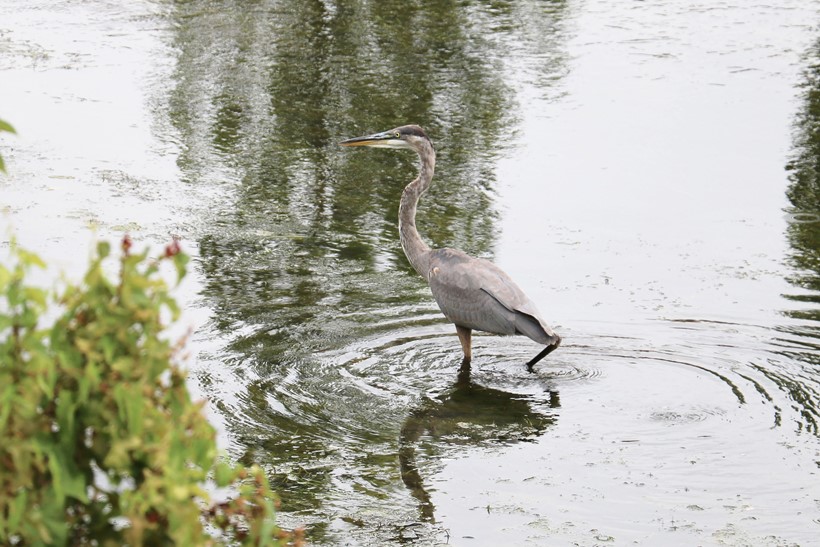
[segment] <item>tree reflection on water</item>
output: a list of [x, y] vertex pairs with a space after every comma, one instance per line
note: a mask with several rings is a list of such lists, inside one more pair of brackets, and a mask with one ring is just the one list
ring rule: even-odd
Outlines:
[[798, 295], [787, 295], [791, 300], [812, 305], [805, 309], [788, 312], [791, 316], [820, 322], [820, 277], [820, 41], [810, 53], [811, 59], [805, 72], [805, 80], [803, 86], [803, 105], [796, 118], [794, 152], [793, 159], [787, 167], [790, 171], [790, 185], [786, 193], [792, 206], [788, 209], [791, 221], [787, 232], [792, 249], [791, 261], [796, 271], [791, 280], [793, 284], [807, 291]]
[[793, 157], [787, 168], [790, 172], [790, 184], [786, 193], [791, 205], [787, 210], [789, 216], [788, 237], [792, 252], [789, 258], [794, 271], [789, 280], [800, 292], [783, 295], [794, 305], [783, 312], [795, 321], [778, 329], [782, 334], [782, 340], [776, 340], [777, 352], [805, 366], [801, 370], [787, 371], [773, 370], [769, 367], [760, 367], [761, 371], [787, 393], [798, 406], [802, 418], [798, 426], [816, 435], [820, 434], [820, 395], [811, 386], [816, 383], [817, 367], [820, 363], [820, 41], [810, 50], [803, 86], [803, 104], [796, 117], [795, 124]]
[[[416, 158], [409, 154], [347, 154], [336, 145], [343, 138], [411, 122], [426, 128], [439, 149], [436, 181], [419, 209], [418, 224], [425, 238], [435, 247], [453, 246], [477, 256], [491, 256], [498, 229], [494, 198], [496, 160], [517, 122], [515, 90], [503, 75], [511, 47], [531, 52], [533, 76], [549, 89], [565, 72], [561, 31], [565, 2], [494, 3], [489, 5], [450, 1], [418, 3], [375, 0], [215, 2], [174, 3], [174, 46], [178, 54], [170, 97], [170, 120], [181, 141], [180, 169], [192, 192], [209, 192], [214, 198], [198, 232], [200, 268], [204, 275], [202, 296], [213, 313], [213, 334], [226, 342], [213, 364], [227, 371], [204, 370], [198, 380], [228, 421], [231, 435], [244, 459], [265, 463], [277, 470], [272, 478], [287, 510], [304, 510], [318, 521], [333, 521], [336, 507], [377, 500], [395, 484], [404, 499], [394, 462], [399, 427], [416, 397], [397, 407], [395, 397], [407, 393], [406, 374], [388, 374], [395, 362], [376, 350], [367, 380], [351, 383], [347, 363], [329, 367], [315, 355], [372, 339], [390, 322], [394, 331], [417, 340], [416, 326], [429, 321], [435, 306], [423, 282], [409, 266], [398, 243], [397, 208], [402, 187], [415, 176]], [[415, 409], [404, 428], [405, 448], [418, 445], [411, 429], [447, 428], [447, 414], [471, 404], [460, 420], [478, 435], [483, 420], [492, 420], [510, 435], [523, 433], [525, 427], [543, 428], [547, 422], [516, 396], [464, 381], [457, 384], [447, 398]], [[410, 371], [437, 363], [431, 355], [419, 354]], [[387, 377], [376, 391], [390, 393], [383, 401], [368, 391], [378, 377]], [[341, 480], [334, 473], [341, 460], [352, 471]], [[362, 495], [351, 502], [347, 493], [352, 482]], [[437, 388], [430, 384], [412, 387], [417, 393]], [[318, 524], [311, 539], [322, 540]]]

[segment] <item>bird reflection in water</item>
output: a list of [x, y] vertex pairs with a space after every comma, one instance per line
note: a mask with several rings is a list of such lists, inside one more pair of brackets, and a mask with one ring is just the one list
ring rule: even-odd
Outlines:
[[[534, 408], [530, 397], [483, 386], [472, 382], [469, 364], [460, 369], [456, 383], [445, 393], [433, 399], [426, 398], [408, 417], [401, 428], [399, 444], [399, 459], [402, 481], [419, 503], [420, 518], [427, 522], [435, 522], [434, 509], [430, 495], [424, 485], [416, 460], [416, 449], [424, 437], [431, 438], [440, 446], [445, 444], [461, 446], [468, 445], [508, 444], [530, 441], [539, 436], [555, 421], [555, 416]], [[547, 390], [545, 405], [552, 409], [561, 408], [558, 392]]]

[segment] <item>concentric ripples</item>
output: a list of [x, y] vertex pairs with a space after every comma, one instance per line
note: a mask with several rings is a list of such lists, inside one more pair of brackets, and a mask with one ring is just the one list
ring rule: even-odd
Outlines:
[[[818, 488], [807, 485], [805, 472], [814, 475], [820, 463], [816, 433], [819, 376], [815, 367], [817, 352], [807, 361], [792, 360], [790, 350], [805, 346], [805, 339], [793, 345], [785, 344], [778, 328], [700, 320], [660, 321], [620, 326], [619, 336], [607, 336], [608, 325], [587, 323], [565, 334], [565, 344], [530, 379], [531, 384], [547, 383], [553, 402], [550, 427], [538, 433], [534, 444], [500, 452], [486, 451], [431, 470], [440, 478], [430, 499], [442, 521], [455, 523], [450, 533], [481, 536], [488, 541], [503, 541], [505, 536], [549, 544], [599, 542], [604, 538], [660, 544], [702, 543], [706, 537], [734, 545], [787, 543], [784, 537], [796, 538], [797, 544], [810, 544], [814, 529], [782, 536], [769, 533], [772, 526], [781, 531], [784, 521], [813, 526]], [[503, 363], [486, 363], [474, 377], [508, 389], [526, 384], [526, 377]], [[479, 461], [487, 476], [469, 478], [473, 461]], [[675, 515], [675, 523], [650, 520], [652, 515]], [[531, 407], [547, 397], [530, 390]], [[507, 536], [495, 529], [504, 522]], [[472, 509], [463, 508], [464, 499], [472, 502]], [[492, 504], [495, 512], [487, 513], [485, 504]]]
[[[453, 481], [447, 461], [491, 457], [522, 443], [550, 452], [550, 444], [596, 438], [596, 443], [574, 465], [560, 464], [576, 473], [585, 472], [580, 460], [598, 461], [618, 476], [624, 469], [615, 464], [627, 449], [631, 474], [652, 474], [657, 495], [675, 493], [684, 483], [709, 491], [732, 487], [733, 478], [691, 479], [692, 466], [715, 458], [765, 460], [749, 440], [749, 435], [789, 437], [794, 450], [817, 462], [820, 458], [790, 435], [817, 432], [818, 377], [810, 362], [793, 359], [794, 354], [817, 359], [817, 350], [784, 329], [693, 319], [614, 325], [589, 323], [570, 329], [558, 327], [565, 339], [561, 348], [529, 373], [524, 364], [540, 348], [523, 337], [474, 336], [474, 361], [469, 373], [460, 372], [461, 349], [451, 324], [446, 324], [431, 305], [397, 305], [384, 308], [320, 317], [334, 335], [320, 352], [291, 350], [288, 359], [274, 364], [235, 360], [233, 372], [241, 381], [212, 381], [211, 391], [239, 425], [238, 445], [256, 460], [268, 461], [276, 472], [278, 489], [297, 510], [282, 518], [295, 522], [331, 522], [338, 530], [383, 529], [385, 541], [412, 523], [422, 523], [415, 533], [428, 539], [438, 537], [452, 512], [438, 510], [439, 481]], [[587, 515], [582, 507], [576, 508], [580, 519]], [[648, 475], [636, 482], [650, 485]], [[689, 505], [707, 502], [699, 496]]]

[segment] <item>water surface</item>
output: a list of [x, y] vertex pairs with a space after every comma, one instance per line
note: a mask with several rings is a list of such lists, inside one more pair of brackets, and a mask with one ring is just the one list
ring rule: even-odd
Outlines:
[[[283, 501], [281, 522], [306, 526], [314, 544], [589, 545], [811, 545], [820, 531], [819, 421], [820, 184], [818, 180], [818, 63], [817, 9], [801, 4], [564, 2], [200, 2], [184, 3], [48, 4], [21, 9], [0, 1], [0, 106], [22, 135], [1, 141], [12, 176], [0, 181], [3, 203], [19, 237], [70, 269], [78, 267], [90, 225], [104, 236], [129, 232], [150, 243], [177, 233], [196, 256], [194, 272], [182, 291], [194, 326], [192, 384], [205, 397], [232, 456], [265, 465]], [[516, 278], [565, 340], [531, 375], [522, 364], [540, 349], [527, 339], [476, 336], [472, 371], [459, 374], [459, 343], [398, 246], [397, 205], [402, 186], [415, 176], [415, 157], [396, 151], [340, 149], [338, 140], [411, 122], [424, 125], [439, 149], [436, 178], [419, 209], [418, 226], [428, 241], [493, 259]]]

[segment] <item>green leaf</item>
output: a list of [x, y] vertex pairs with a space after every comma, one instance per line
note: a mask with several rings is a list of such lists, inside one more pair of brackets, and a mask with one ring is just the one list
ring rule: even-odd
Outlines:
[[35, 266], [45, 270], [46, 264], [37, 254], [18, 248], [16, 252], [19, 257], [22, 264], [26, 266]]
[[28, 493], [26, 489], [20, 489], [14, 499], [9, 508], [8, 527], [9, 530], [14, 531], [18, 529], [19, 524], [23, 517], [28, 511]]
[[11, 384], [7, 384], [3, 390], [0, 399], [0, 435], [5, 434], [6, 425], [10, 415], [14, 401], [14, 388]]
[[[63, 486], [64, 468], [63, 463], [61, 460], [61, 454], [58, 450], [48, 455], [48, 466], [51, 476], [51, 483], [54, 496], [57, 502], [62, 504], [65, 496], [65, 492]], [[51, 447], [47, 447], [49, 453], [54, 449]]]
[[127, 428], [127, 432], [129, 436], [141, 436], [143, 431], [143, 398], [131, 390], [125, 384], [117, 384], [114, 389], [114, 397], [118, 406], [119, 416], [121, 420]]
[[214, 470], [214, 479], [218, 487], [224, 487], [229, 485], [234, 480], [237, 475], [238, 471], [234, 469], [234, 467], [225, 462], [218, 462]]
[[6, 286], [11, 280], [11, 272], [7, 268], [0, 264], [0, 291], [4, 291]]
[[[264, 542], [268, 539], [272, 538], [277, 528], [273, 518], [265, 518], [260, 531], [260, 536], [258, 539]], [[273, 502], [269, 499], [264, 499], [264, 506], [266, 510], [264, 514], [273, 516], [274, 512]]]
[[68, 524], [64, 519], [65, 507], [64, 502], [60, 501], [57, 496], [49, 496], [47, 491], [41, 502], [39, 508], [42, 518], [38, 525], [40, 536], [44, 543], [56, 545], [65, 545], [68, 533]]
[[[0, 119], [0, 132], [4, 132], [3, 131], [11, 133], [16, 133], [15, 129], [8, 123]], [[0, 154], [0, 172], [6, 173], [5, 165], [2, 157]]]
[[67, 390], [63, 390], [56, 403], [56, 415], [57, 421], [60, 431], [60, 438], [63, 444], [66, 448], [71, 449], [73, 438], [75, 434], [74, 420], [75, 414], [75, 406], [72, 393]]
[[118, 348], [118, 344], [116, 339], [113, 334], [109, 334], [102, 337], [100, 341], [100, 345], [103, 351], [103, 355], [106, 362], [110, 363], [114, 361], [115, 354]]
[[[66, 497], [70, 497], [83, 502], [88, 502], [88, 497], [85, 490], [85, 477], [69, 459], [67, 453], [55, 446], [57, 450], [53, 450], [49, 455], [48, 462], [48, 468], [51, 472], [55, 494], [58, 500], [62, 500]], [[65, 504], [65, 501], [60, 501], [59, 505]]]
[[110, 243], [102, 241], [98, 243], [97, 247], [97, 251], [98, 255], [101, 259], [108, 257], [110, 253], [111, 247]]
[[177, 285], [182, 281], [185, 276], [187, 272], [187, 265], [190, 259], [188, 255], [180, 252], [173, 256], [173, 262], [176, 269], [177, 277]]
[[23, 292], [26, 299], [35, 303], [42, 309], [46, 308], [47, 302], [47, 292], [43, 289], [32, 287], [25, 287]]

